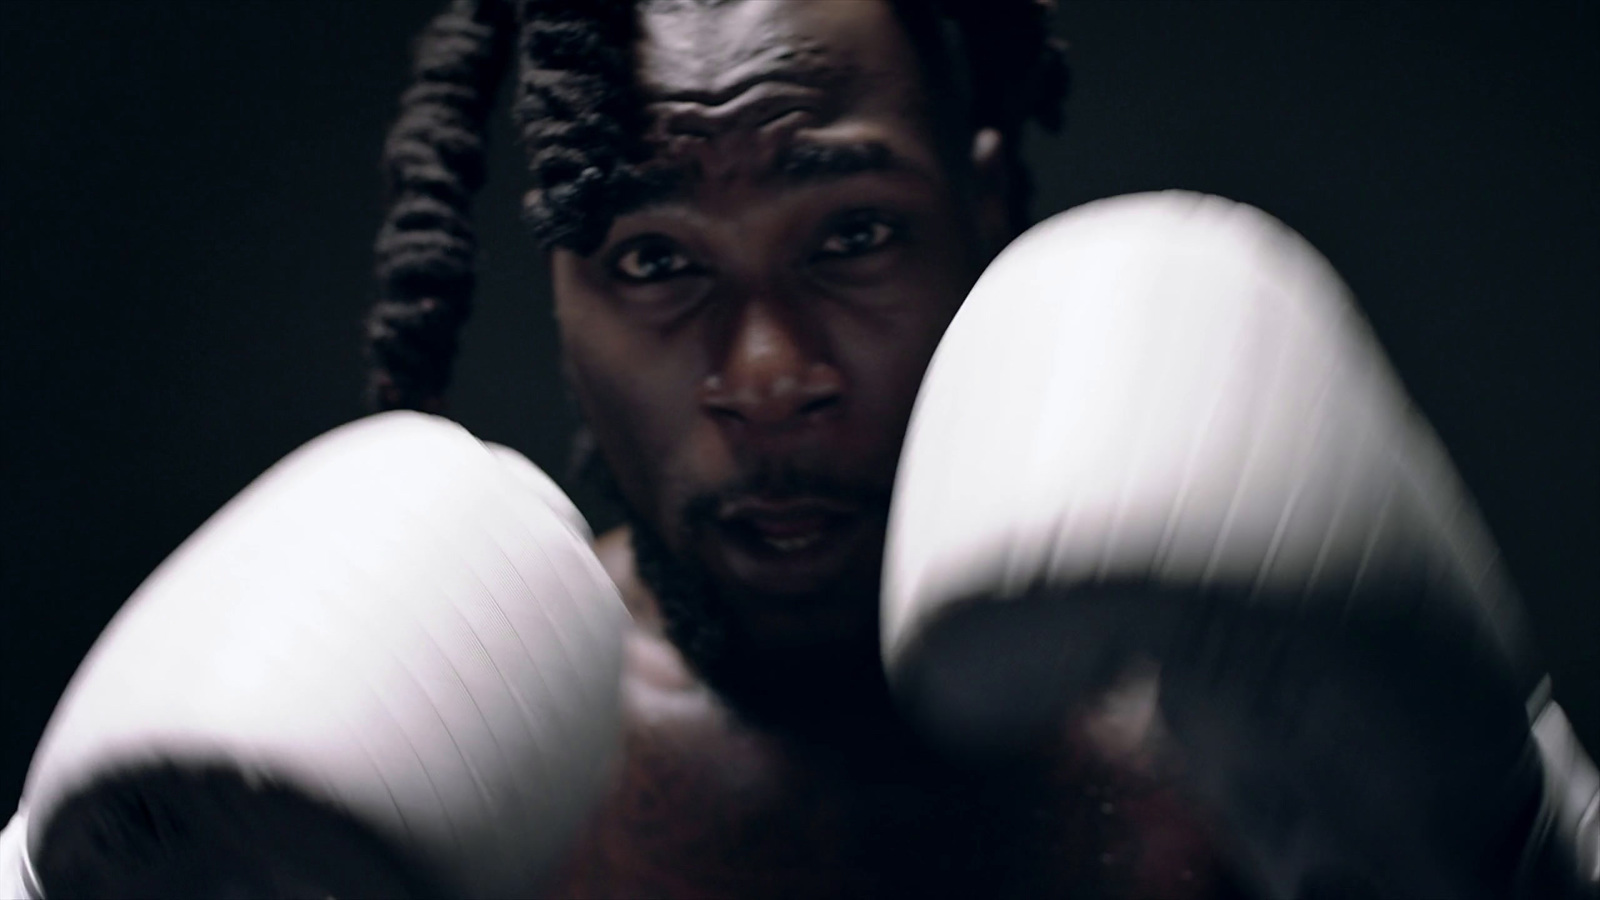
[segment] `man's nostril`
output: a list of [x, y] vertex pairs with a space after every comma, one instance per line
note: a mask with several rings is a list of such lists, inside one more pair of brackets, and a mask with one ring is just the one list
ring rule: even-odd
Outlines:
[[838, 394], [830, 394], [811, 399], [802, 404], [799, 409], [800, 415], [808, 415], [830, 410], [839, 404], [840, 398]]

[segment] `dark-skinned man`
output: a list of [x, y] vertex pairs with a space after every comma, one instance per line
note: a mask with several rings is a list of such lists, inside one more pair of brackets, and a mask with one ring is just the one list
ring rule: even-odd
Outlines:
[[[80, 672], [42, 744], [8, 840], [22, 891], [37, 894], [191, 892], [622, 896], [1011, 895], [1198, 897], [1347, 890], [1487, 896], [1583, 889], [1591, 771], [1541, 694], [1524, 710], [1537, 679], [1471, 511], [1320, 258], [1260, 213], [1189, 194], [1115, 200], [1050, 221], [995, 258], [1027, 224], [1028, 179], [1017, 150], [1027, 121], [1055, 124], [1066, 76], [1039, 3], [662, 1], [639, 3], [459, 3], [430, 25], [386, 155], [396, 202], [377, 246], [384, 297], [370, 320], [377, 406], [441, 412], [455, 333], [469, 308], [473, 243], [465, 209], [482, 176], [482, 124], [504, 67], [517, 70], [516, 116], [534, 177], [527, 218], [549, 256], [567, 380], [583, 418], [585, 471], [612, 491], [631, 523], [592, 542], [570, 502], [527, 462], [432, 418], [395, 412], [335, 431], [265, 475], [151, 577]], [[160, 667], [147, 664], [158, 635], [202, 650]]]

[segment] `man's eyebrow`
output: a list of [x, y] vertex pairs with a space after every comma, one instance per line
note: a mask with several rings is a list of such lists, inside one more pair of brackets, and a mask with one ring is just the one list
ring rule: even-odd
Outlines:
[[[822, 183], [866, 173], [882, 172], [919, 173], [919, 169], [879, 140], [836, 143], [798, 142], [777, 151], [768, 170], [768, 176], [790, 187]], [[615, 214], [622, 215], [684, 199], [692, 182], [690, 173], [681, 168], [673, 167], [640, 173], [616, 205]]]
[[864, 173], [914, 171], [913, 167], [899, 157], [885, 144], [875, 141], [832, 143], [801, 142], [789, 145], [776, 154], [770, 170], [771, 175], [791, 186], [797, 186], [840, 179]]

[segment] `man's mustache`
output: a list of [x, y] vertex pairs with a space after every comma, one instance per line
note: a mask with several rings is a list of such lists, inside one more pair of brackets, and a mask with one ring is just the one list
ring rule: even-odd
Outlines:
[[[851, 477], [791, 459], [766, 458], [751, 461], [737, 477], [711, 489], [694, 491], [681, 503], [678, 521], [690, 535], [713, 522], [722, 508], [740, 500], [755, 498], [778, 501], [811, 498], [859, 508], [867, 515], [886, 515], [893, 484], [858, 476]], [[627, 501], [587, 425], [581, 425], [573, 435], [567, 475], [575, 483], [586, 484], [599, 490], [606, 499], [628, 513], [635, 526], [646, 521]], [[676, 493], [669, 483], [667, 493], [669, 497]]]
[[714, 489], [695, 493], [684, 505], [683, 522], [692, 533], [714, 522], [720, 511], [743, 500], [754, 498], [775, 501], [814, 499], [843, 506], [858, 508], [868, 515], [886, 513], [891, 490], [889, 485], [856, 478], [850, 478], [784, 461], [766, 461], [751, 471]]

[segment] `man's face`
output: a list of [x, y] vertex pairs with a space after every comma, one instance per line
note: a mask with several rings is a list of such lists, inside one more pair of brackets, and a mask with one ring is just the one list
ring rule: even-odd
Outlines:
[[681, 562], [714, 588], [745, 640], [776, 648], [827, 645], [877, 629], [876, 591], [888, 496], [911, 406], [931, 352], [986, 259], [980, 223], [1001, 203], [934, 132], [928, 96], [913, 48], [887, 3], [734, 3], [711, 5], [666, 2], [645, 7], [636, 58], [655, 163], [683, 173], [681, 190], [618, 217], [601, 247], [587, 258], [562, 249], [552, 255], [556, 303], [569, 379], [604, 460], [633, 514]]

